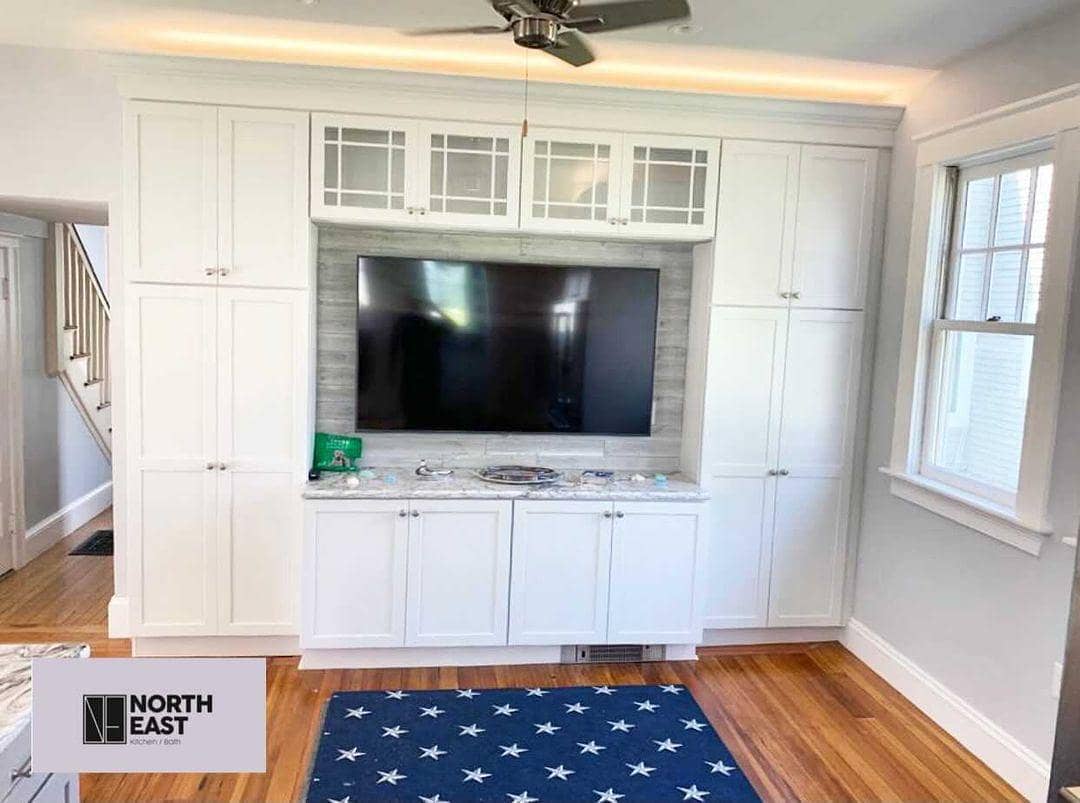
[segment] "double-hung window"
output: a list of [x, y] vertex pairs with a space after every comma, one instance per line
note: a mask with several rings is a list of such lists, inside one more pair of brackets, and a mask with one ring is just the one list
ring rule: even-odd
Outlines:
[[924, 477], [1012, 510], [1016, 505], [1022, 455], [1053, 178], [1052, 152], [1042, 152], [953, 171], [954, 191], [947, 196], [954, 205], [951, 228], [943, 244], [945, 266], [939, 312], [932, 324], [929, 367], [919, 472]]

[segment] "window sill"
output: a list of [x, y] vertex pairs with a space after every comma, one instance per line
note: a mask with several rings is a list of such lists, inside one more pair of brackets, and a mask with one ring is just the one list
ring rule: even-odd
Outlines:
[[986, 501], [925, 477], [895, 471], [883, 466], [880, 471], [891, 479], [890, 490], [893, 495], [912, 503], [1037, 557], [1052, 531], [1044, 525], [1023, 521], [1011, 510]]

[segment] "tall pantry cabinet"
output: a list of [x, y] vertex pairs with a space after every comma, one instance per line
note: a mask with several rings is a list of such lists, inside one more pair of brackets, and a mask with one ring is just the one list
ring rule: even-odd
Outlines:
[[130, 553], [131, 630], [137, 636], [295, 635], [300, 519], [299, 487], [306, 446], [311, 228], [307, 217], [308, 114], [293, 112], [130, 101], [124, 116], [124, 227], [126, 408], [127, 444], [125, 455]]
[[717, 238], [704, 258], [711, 261], [711, 305], [706, 316], [704, 395], [701, 402], [699, 477], [711, 494], [708, 596], [704, 625], [713, 628], [828, 626], [841, 624], [856, 424], [863, 354], [864, 311], [874, 223], [878, 152], [874, 149], [726, 140], [722, 149]]

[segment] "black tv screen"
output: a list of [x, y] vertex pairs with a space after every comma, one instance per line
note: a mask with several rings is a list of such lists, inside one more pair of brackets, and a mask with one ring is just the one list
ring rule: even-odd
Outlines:
[[567, 267], [360, 256], [357, 264], [357, 429], [382, 430], [649, 435], [651, 424], [659, 271], [654, 269]]

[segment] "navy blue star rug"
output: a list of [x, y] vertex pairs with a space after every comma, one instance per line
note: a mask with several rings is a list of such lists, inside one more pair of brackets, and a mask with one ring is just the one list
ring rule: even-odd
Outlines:
[[544, 803], [561, 800], [579, 803], [633, 803], [637, 801], [759, 801], [758, 796], [685, 687], [668, 685], [435, 691], [337, 692], [329, 700], [308, 786], [308, 803], [359, 803], [369, 801]]

